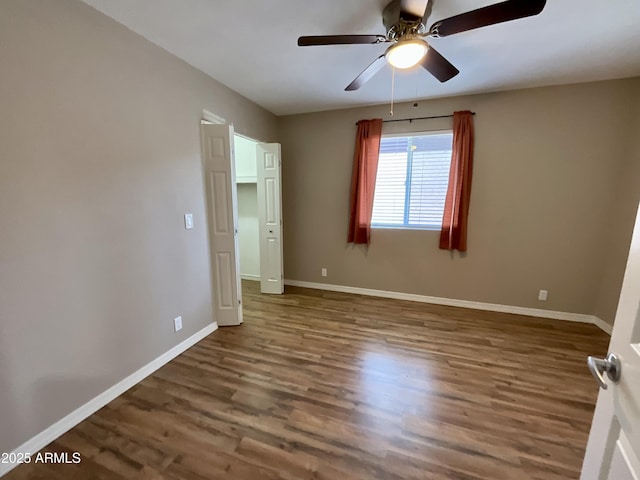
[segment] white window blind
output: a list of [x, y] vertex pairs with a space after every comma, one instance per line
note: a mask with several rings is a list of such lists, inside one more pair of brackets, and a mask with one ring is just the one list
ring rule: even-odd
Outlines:
[[452, 145], [452, 132], [425, 134], [409, 136], [382, 136], [374, 198], [372, 221], [372, 227], [393, 228], [441, 229], [443, 212], [448, 184]]

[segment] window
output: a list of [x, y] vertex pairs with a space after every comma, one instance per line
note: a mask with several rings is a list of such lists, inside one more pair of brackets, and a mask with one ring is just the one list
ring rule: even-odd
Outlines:
[[372, 228], [394, 228], [439, 230], [441, 227], [448, 184], [452, 150], [452, 132], [439, 132], [435, 133], [382, 137], [376, 181], [372, 219]]

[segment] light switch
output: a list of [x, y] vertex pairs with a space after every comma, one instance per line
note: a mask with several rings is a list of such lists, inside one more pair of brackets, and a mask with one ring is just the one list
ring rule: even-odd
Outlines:
[[185, 225], [185, 229], [192, 229], [193, 227], [193, 214], [188, 213], [190, 214], [184, 214]]

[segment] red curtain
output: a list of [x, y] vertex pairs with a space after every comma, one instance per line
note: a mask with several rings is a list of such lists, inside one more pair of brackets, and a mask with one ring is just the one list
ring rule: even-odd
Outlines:
[[348, 242], [358, 244], [370, 244], [370, 228], [373, 206], [375, 185], [382, 129], [382, 119], [373, 119], [371, 120], [360, 120], [357, 124], [357, 131], [351, 183], [349, 231], [348, 236]]
[[455, 250], [462, 252], [467, 251], [467, 222], [471, 189], [474, 133], [473, 128], [473, 114], [469, 111], [454, 112], [453, 129], [453, 146], [448, 188], [443, 218], [440, 240], [440, 249]]

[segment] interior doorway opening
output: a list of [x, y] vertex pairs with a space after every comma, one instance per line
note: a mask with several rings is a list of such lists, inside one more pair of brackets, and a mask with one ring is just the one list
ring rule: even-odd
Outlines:
[[235, 133], [233, 125], [225, 122], [223, 118], [204, 112], [201, 121], [201, 132], [203, 163], [203, 179], [205, 183], [212, 276], [214, 318], [221, 326], [242, 324], [242, 296], [241, 279], [259, 281], [259, 293], [284, 294], [282, 231], [281, 149], [278, 143], [264, 143]]

